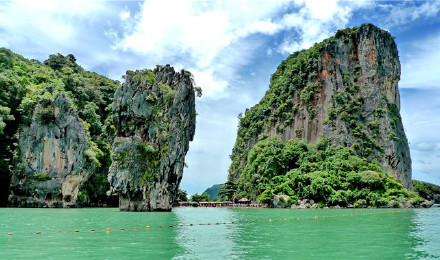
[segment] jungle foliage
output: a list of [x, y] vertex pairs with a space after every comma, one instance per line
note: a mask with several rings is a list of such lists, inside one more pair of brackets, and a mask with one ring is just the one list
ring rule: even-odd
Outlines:
[[[343, 86], [331, 96], [331, 103], [322, 124], [335, 127], [337, 122], [344, 126], [345, 133], [353, 143], [345, 144], [346, 148], [331, 147], [327, 141], [323, 140], [315, 146], [299, 141], [282, 142], [270, 137], [280, 137], [284, 130], [300, 117], [307, 122], [313, 121], [317, 114], [317, 97], [323, 85], [319, 74], [319, 60], [325, 53], [335, 49], [337, 44], [341, 42], [347, 43], [353, 40], [359, 30], [369, 28], [372, 24], [365, 24], [358, 27], [348, 28], [337, 32], [334, 36], [314, 45], [309, 49], [293, 53], [280, 64], [271, 78], [269, 89], [259, 103], [238, 116], [239, 121], [236, 141], [230, 157], [232, 161], [229, 170], [228, 181], [220, 193], [231, 201], [245, 196], [253, 201], [271, 204], [272, 196], [284, 194], [291, 196], [290, 204], [301, 198], [313, 199], [321, 205], [331, 205], [366, 207], [395, 206], [406, 201], [417, 205], [423, 200], [415, 194], [403, 188], [401, 184], [383, 171], [373, 159], [383, 155], [384, 149], [376, 143], [376, 139], [382, 138], [378, 119], [387, 115], [393, 128], [389, 138], [395, 140], [397, 136], [390, 136], [401, 121], [397, 107], [383, 100], [374, 113], [375, 120], [369, 123], [365, 123], [365, 116], [361, 111], [365, 101], [361, 94], [358, 79], [361, 74], [360, 64], [353, 64], [349, 72], [342, 75]], [[303, 129], [295, 129], [297, 138], [304, 136]]]
[[[86, 71], [76, 63], [76, 58], [71, 54], [64, 56], [60, 54], [52, 55], [43, 63], [36, 60], [29, 60], [4, 48], [0, 48], [0, 170], [0, 176], [7, 181], [10, 177], [13, 158], [18, 155], [17, 146], [17, 132], [20, 127], [30, 124], [34, 118], [47, 125], [52, 124], [54, 119], [54, 111], [52, 103], [58, 95], [63, 92], [71, 99], [73, 108], [77, 111], [80, 118], [84, 123], [90, 144], [90, 148], [87, 152], [89, 165], [95, 167], [95, 174], [84, 187], [84, 193], [91, 197], [95, 197], [107, 191], [109, 186], [106, 177], [111, 160], [110, 153], [114, 132], [111, 122], [110, 106], [113, 101], [113, 94], [121, 83], [112, 80], [93, 72]], [[6, 186], [2, 191], [9, 191]], [[7, 185], [9, 181], [1, 182]]]
[[419, 194], [422, 197], [428, 200], [435, 200], [435, 203], [440, 203], [440, 186], [430, 183], [422, 181], [417, 180], [413, 180], [413, 190]]
[[272, 138], [258, 142], [250, 151], [247, 164], [243, 173], [237, 182], [237, 192], [233, 195], [237, 197], [246, 197], [258, 202], [270, 204], [274, 195], [290, 195], [287, 205], [296, 204], [298, 199], [312, 199], [321, 206], [332, 206], [336, 205], [343, 206], [366, 207], [399, 206], [399, 203], [409, 203], [416, 206], [425, 201], [415, 193], [405, 189], [402, 184], [389, 175], [378, 166], [377, 162], [358, 157], [351, 148], [343, 147], [334, 147], [324, 138], [315, 145], [306, 144], [302, 139], [283, 141]]
[[[334, 44], [340, 39], [351, 39], [357, 30], [363, 26], [372, 26], [369, 24], [364, 24], [360, 27], [356, 27], [338, 31], [336, 35], [314, 45], [310, 49], [295, 52], [282, 61], [275, 72], [271, 77], [269, 89], [259, 103], [245, 112], [244, 117], [241, 113], [238, 118], [239, 122], [237, 137], [231, 156], [232, 163], [229, 169], [229, 178], [234, 179], [238, 177], [244, 168], [247, 156], [250, 149], [257, 141], [263, 140], [268, 137], [264, 132], [269, 129], [274, 128], [278, 132], [282, 132], [284, 127], [291, 124], [301, 108], [304, 108], [310, 119], [314, 119], [317, 113], [316, 109], [312, 104], [317, 92], [321, 87], [318, 74], [318, 62], [320, 56], [328, 46]], [[297, 133], [298, 137], [302, 134], [300, 130]], [[293, 97], [299, 96], [297, 102]]]

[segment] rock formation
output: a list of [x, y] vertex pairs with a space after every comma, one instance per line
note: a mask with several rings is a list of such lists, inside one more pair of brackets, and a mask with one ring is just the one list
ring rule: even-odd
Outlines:
[[412, 189], [410, 152], [399, 112], [400, 108], [398, 85], [400, 77], [400, 66], [396, 44], [389, 33], [369, 24], [361, 26], [338, 31], [335, 36], [306, 50], [294, 53], [280, 64], [276, 72], [272, 75], [270, 88], [259, 104], [246, 111], [245, 116], [241, 118], [237, 138], [231, 157], [230, 180], [238, 179], [245, 166], [249, 150], [260, 140], [275, 136], [283, 140], [301, 138], [310, 143], [315, 143], [322, 138], [328, 138], [334, 146], [352, 147], [360, 157], [378, 161], [381, 167], [401, 182], [407, 188]]
[[27, 126], [23, 126], [19, 134], [18, 151], [17, 160], [11, 181], [11, 194], [9, 200], [11, 205], [15, 206], [36, 207], [68, 207], [75, 206], [80, 185], [88, 179], [86, 151], [89, 147], [89, 142], [83, 123], [79, 118], [65, 94], [60, 93], [54, 101], [47, 104], [41, 102], [36, 106], [31, 124]]
[[191, 74], [187, 71], [175, 72], [173, 68], [168, 65], [163, 67], [158, 65], [154, 70], [128, 71], [125, 76], [125, 82], [114, 94], [113, 119], [116, 130], [116, 137], [112, 149], [112, 157], [113, 161], [109, 171], [108, 179], [111, 186], [111, 191], [119, 194], [119, 209], [126, 211], [170, 211], [181, 180], [185, 163], [184, 159], [195, 132], [195, 95]]

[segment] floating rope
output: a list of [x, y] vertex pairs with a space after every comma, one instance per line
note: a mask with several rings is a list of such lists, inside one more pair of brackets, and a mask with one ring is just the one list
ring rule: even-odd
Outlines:
[[[224, 225], [245, 224], [266, 222], [287, 221], [313, 220], [328, 218], [350, 217], [359, 216], [377, 215], [382, 214], [399, 213], [408, 212], [408, 210], [392, 210], [394, 211], [389, 211], [375, 212], [350, 214], [332, 215], [317, 216], [301, 217], [294, 218], [274, 219], [266, 219], [248, 220], [225, 222], [215, 222], [215, 225]], [[102, 232], [119, 231], [123, 231], [143, 229], [149, 229], [153, 227], [148, 225], [144, 227], [140, 227], [126, 228], [122, 227], [119, 229], [115, 229], [107, 228], [102, 230], [96, 229], [83, 230], [75, 229], [72, 231], [65, 231], [57, 230], [56, 233], [71, 233]], [[192, 223], [186, 224], [180, 223], [176, 225], [157, 225], [157, 228], [162, 228], [166, 227], [171, 228], [194, 227], [192, 226], [196, 226]], [[213, 222], [208, 222], [206, 223], [199, 223], [198, 226], [211, 226]], [[14, 233], [10, 232], [6, 234], [0, 234], [0, 236], [12, 236], [16, 234]], [[39, 231], [29, 234], [35, 234], [42, 235], [44, 232]], [[45, 232], [44, 234], [51, 233], [49, 232]]]

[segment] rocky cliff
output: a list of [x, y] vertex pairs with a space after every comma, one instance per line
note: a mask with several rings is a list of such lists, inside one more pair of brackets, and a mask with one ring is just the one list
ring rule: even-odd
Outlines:
[[10, 203], [16, 206], [39, 207], [70, 207], [76, 205], [79, 188], [88, 178], [91, 172], [87, 173], [86, 159], [86, 152], [89, 148], [88, 139], [83, 122], [79, 119], [76, 112], [72, 107], [71, 102], [62, 92], [52, 103], [46, 104], [42, 101], [36, 106], [32, 123], [21, 128], [17, 150], [19, 151], [11, 182], [11, 190]]
[[116, 130], [116, 136], [112, 149], [112, 164], [109, 171], [108, 179], [111, 185], [112, 192], [119, 194], [119, 209], [127, 211], [169, 211], [177, 194], [185, 163], [184, 159], [195, 132], [195, 99], [194, 88], [190, 73], [186, 71], [176, 72], [171, 66], [157, 66], [154, 70], [128, 71], [125, 76], [125, 82], [114, 94], [113, 119]]
[[0, 201], [0, 207], [5, 205], [29, 207], [66, 207], [108, 204], [110, 198], [105, 193], [111, 189], [106, 178], [111, 161], [110, 152], [114, 136], [114, 129], [111, 124], [111, 114], [107, 107], [113, 102], [113, 95], [120, 83], [109, 79], [96, 73], [86, 71], [76, 63], [76, 58], [71, 54], [64, 56], [60, 54], [52, 55], [43, 63], [36, 60], [29, 60], [4, 48], [0, 48]]
[[359, 157], [377, 161], [382, 168], [397, 179], [407, 188], [412, 189], [410, 152], [399, 112], [400, 107], [398, 85], [400, 77], [400, 66], [397, 48], [393, 38], [389, 33], [370, 24], [366, 24], [361, 26], [338, 31], [335, 36], [315, 45], [310, 49], [294, 53], [281, 63], [271, 78], [270, 88], [259, 104], [248, 110], [240, 120], [237, 138], [231, 157], [232, 161], [229, 171], [229, 181], [239, 180], [247, 162], [249, 150], [259, 141], [271, 137], [276, 137], [282, 140], [301, 138], [312, 144], [325, 137], [335, 146], [351, 147]]

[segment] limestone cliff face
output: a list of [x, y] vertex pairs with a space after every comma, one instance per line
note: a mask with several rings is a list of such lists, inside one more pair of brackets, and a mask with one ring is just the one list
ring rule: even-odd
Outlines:
[[117, 135], [112, 148], [112, 157], [113, 161], [108, 176], [112, 191], [118, 193], [120, 199], [119, 206], [120, 210], [131, 211], [170, 211], [183, 174], [185, 156], [189, 148], [189, 142], [193, 140], [195, 129], [195, 95], [191, 75], [188, 71], [175, 72], [173, 68], [168, 65], [163, 67], [159, 65], [155, 70], [128, 71], [125, 77], [125, 82], [114, 94], [113, 117]]
[[78, 190], [82, 183], [87, 180], [88, 176], [85, 165], [87, 160], [85, 151], [90, 147], [84, 125], [71, 105], [71, 101], [63, 94], [59, 94], [53, 102], [45, 107], [41, 104], [36, 106], [32, 123], [28, 126], [23, 126], [19, 134], [19, 153], [11, 181], [11, 194], [9, 200], [11, 205], [15, 206], [38, 207], [71, 207], [76, 205]]
[[281, 63], [277, 70], [272, 76], [270, 89], [260, 103], [246, 112], [245, 117], [241, 119], [236, 143], [231, 157], [233, 162], [230, 168], [230, 179], [238, 179], [246, 162], [247, 152], [256, 142], [269, 136], [277, 136], [283, 140], [301, 138], [310, 143], [315, 143], [322, 138], [327, 138], [335, 145], [352, 147], [362, 157], [377, 160], [383, 169], [402, 182], [406, 188], [412, 188], [410, 152], [399, 112], [400, 106], [398, 83], [400, 76], [400, 66], [396, 44], [390, 34], [372, 25], [361, 25], [363, 26], [338, 31], [335, 36], [320, 43], [308, 50], [294, 53]]

